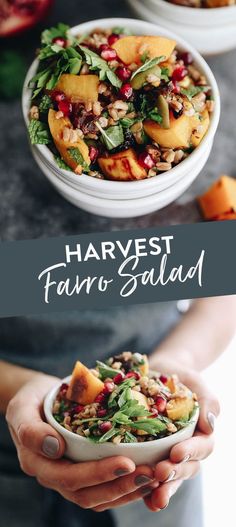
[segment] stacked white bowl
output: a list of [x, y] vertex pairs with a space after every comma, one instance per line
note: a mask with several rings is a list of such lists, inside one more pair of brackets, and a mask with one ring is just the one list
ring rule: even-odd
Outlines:
[[127, 0], [136, 15], [145, 20], [150, 21], [173, 31], [177, 30], [178, 34], [190, 43], [201, 53], [205, 55], [219, 54], [230, 50], [236, 47], [236, 5], [232, 5], [218, 8], [193, 8], [170, 3], [166, 0]]
[[[46, 177], [63, 197], [78, 207], [91, 213], [107, 217], [120, 218], [136, 217], [159, 210], [179, 197], [191, 184], [201, 171], [209, 156], [219, 121], [220, 109], [220, 100], [218, 88], [214, 77], [209, 67], [200, 54], [184, 41], [168, 30], [152, 24], [138, 20], [115, 18], [110, 18], [88, 22], [74, 27], [72, 31], [73, 35], [87, 33], [98, 27], [105, 28], [120, 26], [128, 28], [135, 34], [159, 35], [168, 37], [176, 40], [179, 49], [183, 51], [189, 51], [201, 72], [205, 75], [210, 86], [215, 100], [215, 109], [212, 115], [209, 128], [200, 145], [183, 161], [178, 165], [170, 170], [155, 177], [139, 181], [131, 181], [127, 182], [111, 181], [94, 178], [85, 174], [78, 175], [58, 167], [49, 148], [44, 145], [34, 145], [31, 150], [38, 165]], [[28, 126], [28, 117], [30, 105], [31, 91], [28, 87], [29, 81], [37, 69], [38, 63], [36, 59], [28, 71], [24, 86], [22, 103], [25, 122]]]

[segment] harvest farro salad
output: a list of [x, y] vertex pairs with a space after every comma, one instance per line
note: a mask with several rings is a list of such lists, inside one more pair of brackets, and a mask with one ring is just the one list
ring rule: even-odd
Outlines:
[[150, 372], [147, 357], [138, 353], [124, 352], [119, 355], [112, 357], [105, 363], [98, 361], [95, 369], [88, 370], [79, 360], [76, 364], [69, 384], [63, 383], [60, 388], [53, 406], [53, 416], [58, 423], [71, 432], [87, 438], [96, 443], [112, 442], [116, 444], [151, 441], [165, 437], [174, 433], [188, 425], [195, 410], [198, 405], [196, 396], [186, 386], [181, 383], [176, 375], [168, 376]]
[[198, 146], [208, 129], [210, 121], [210, 114], [214, 108], [210, 87], [205, 77], [197, 68], [190, 53], [178, 51], [175, 41], [161, 36], [140, 36], [132, 35], [124, 28], [116, 27], [106, 30], [98, 28], [88, 35], [70, 36], [68, 25], [60, 24], [56, 27], [42, 32], [41, 45], [37, 55], [39, 62], [37, 73], [30, 82], [33, 91], [30, 111], [29, 133], [31, 144], [46, 144], [51, 149], [60, 168], [71, 170], [78, 174], [84, 173], [97, 178], [123, 181], [144, 179], [169, 170], [183, 160]]

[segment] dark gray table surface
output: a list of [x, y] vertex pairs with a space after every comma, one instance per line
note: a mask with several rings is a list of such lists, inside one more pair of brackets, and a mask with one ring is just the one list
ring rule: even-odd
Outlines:
[[[236, 50], [220, 56], [207, 59], [220, 86], [222, 105], [220, 125], [208, 163], [194, 183], [178, 201], [160, 211], [137, 219], [123, 220], [111, 220], [88, 214], [68, 203], [54, 190], [35, 164], [30, 151], [21, 112], [20, 100], [8, 102], [0, 100], [0, 196], [0, 236], [2, 240], [26, 239], [88, 232], [140, 227], [163, 224], [190, 223], [201, 219], [194, 198], [204, 190], [222, 173], [236, 176], [235, 122], [236, 118], [235, 90], [236, 82]], [[123, 16], [132, 17], [132, 13], [124, 0], [88, 0], [84, 1], [72, 0], [56, 0], [54, 9], [45, 24], [50, 25], [60, 21], [74, 25], [86, 20], [110, 16]], [[32, 60], [42, 27], [39, 27], [19, 38], [3, 41], [0, 45], [19, 50], [29, 65]]]

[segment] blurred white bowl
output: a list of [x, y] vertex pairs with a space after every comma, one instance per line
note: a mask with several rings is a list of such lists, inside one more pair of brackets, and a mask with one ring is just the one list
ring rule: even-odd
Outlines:
[[[197, 176], [208, 159], [219, 121], [220, 111], [220, 99], [218, 87], [215, 78], [205, 60], [190, 46], [183, 40], [170, 31], [149, 23], [138, 20], [117, 18], [90, 21], [72, 28], [72, 34], [91, 32], [95, 27], [109, 28], [115, 26], [123, 26], [128, 28], [135, 34], [145, 34], [162, 35], [176, 40], [179, 48], [184, 51], [188, 50], [193, 56], [194, 60], [201, 72], [205, 75], [210, 86], [215, 100], [215, 109], [211, 117], [209, 129], [199, 146], [183, 161], [171, 170], [156, 177], [138, 181], [122, 182], [96, 179], [84, 174], [80, 176], [68, 171], [59, 169], [49, 148], [44, 145], [35, 145], [33, 150], [36, 161], [44, 173], [58, 189], [64, 197], [79, 207], [92, 213], [110, 217], [132, 217], [148, 213], [161, 208], [175, 199], [188, 187]], [[22, 100], [23, 114], [27, 126], [31, 95], [28, 85], [38, 66], [39, 61], [35, 60], [28, 71], [24, 84]], [[136, 207], [130, 210], [128, 202], [135, 199], [142, 199], [146, 197], [153, 198], [141, 207]], [[101, 201], [94, 210], [91, 204], [87, 203], [86, 195], [92, 196]], [[181, 191], [171, 192], [172, 186], [180, 184], [182, 178], [185, 182]], [[123, 207], [118, 206], [119, 214], [113, 208], [113, 202], [122, 200], [126, 202]], [[61, 182], [68, 186], [68, 192], [62, 192], [59, 188]], [[77, 189], [80, 197], [71, 195], [71, 188]], [[103, 209], [104, 202], [111, 200], [110, 206]], [[162, 193], [161, 200], [156, 199], [157, 194]]]
[[47, 422], [63, 436], [66, 446], [65, 456], [75, 462], [97, 460], [113, 456], [123, 455], [133, 460], [135, 464], [152, 464], [167, 458], [172, 447], [178, 443], [187, 439], [191, 438], [196, 427], [199, 415], [199, 410], [197, 407], [190, 424], [176, 433], [164, 438], [142, 443], [123, 443], [117, 445], [113, 443], [106, 443], [96, 444], [89, 441], [90, 440], [67, 430], [58, 423], [54, 418], [52, 414], [52, 408], [59, 388], [62, 382], [69, 383], [71, 376], [64, 379], [51, 390], [46, 397], [44, 403], [44, 412]]
[[218, 8], [194, 8], [173, 4], [165, 0], [127, 0], [136, 15], [148, 21], [156, 23], [172, 31], [177, 31], [178, 34], [190, 43], [201, 53], [205, 55], [218, 54], [228, 51], [236, 47], [236, 5]]

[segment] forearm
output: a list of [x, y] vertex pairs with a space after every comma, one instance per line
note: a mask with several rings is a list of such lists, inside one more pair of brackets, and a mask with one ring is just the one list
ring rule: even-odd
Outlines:
[[0, 413], [5, 413], [7, 407], [9, 402], [23, 385], [34, 378], [44, 375], [39, 372], [17, 366], [13, 364], [4, 361], [0, 361]]
[[196, 371], [201, 371], [209, 365], [224, 351], [236, 332], [236, 295], [232, 296], [200, 299], [194, 302], [181, 321], [154, 352], [152, 356], [151, 363], [152, 367], [156, 366], [157, 370], [163, 362], [165, 365], [167, 362], [176, 363]]

